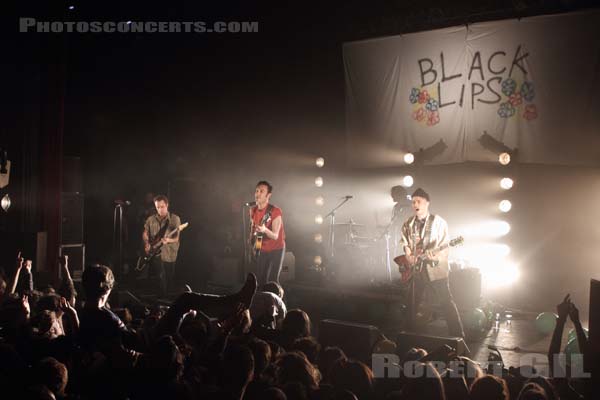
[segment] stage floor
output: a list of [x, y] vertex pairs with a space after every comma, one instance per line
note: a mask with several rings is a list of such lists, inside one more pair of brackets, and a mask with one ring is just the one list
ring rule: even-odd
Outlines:
[[[404, 309], [405, 299], [402, 293], [386, 288], [354, 288], [334, 286], [314, 286], [296, 282], [285, 285], [288, 308], [300, 308], [308, 313], [318, 334], [319, 320], [332, 319], [374, 325], [391, 340], [395, 340], [398, 333], [404, 330]], [[510, 326], [505, 320], [501, 321], [497, 330], [492, 327], [476, 335], [466, 329], [468, 337], [466, 341], [473, 359], [486, 366], [490, 352], [488, 346], [492, 345], [497, 347], [501, 354], [506, 367], [517, 367], [534, 363], [538, 369], [547, 367], [547, 354], [552, 334], [541, 335], [535, 327], [536, 312], [514, 311]], [[418, 334], [437, 336], [447, 336], [446, 322], [439, 318], [420, 326]], [[566, 324], [562, 339], [561, 350], [566, 346], [569, 332], [573, 327], [570, 321]]]

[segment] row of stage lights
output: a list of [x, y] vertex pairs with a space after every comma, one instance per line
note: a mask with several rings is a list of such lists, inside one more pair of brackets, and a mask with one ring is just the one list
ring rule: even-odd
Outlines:
[[[317, 207], [320, 208], [324, 207], [325, 201], [324, 197], [320, 192], [315, 198], [314, 202]], [[313, 264], [315, 268], [320, 269], [323, 262], [322, 255], [315, 255], [313, 259]], [[323, 187], [324, 183], [323, 177], [319, 175], [315, 178], [314, 182], [319, 191]], [[325, 161], [323, 157], [319, 157], [315, 159], [315, 164], [317, 168], [321, 169], [325, 166]], [[323, 241], [323, 236], [321, 232], [316, 232], [314, 235], [314, 242], [320, 245]], [[315, 224], [319, 226], [323, 225], [324, 219], [321, 213], [318, 213], [314, 219]]]
[[[504, 213], [508, 213], [512, 208], [512, 204], [509, 199], [504, 199], [499, 202], [498, 207], [500, 211]], [[513, 188], [514, 182], [510, 177], [503, 177], [500, 181], [500, 187], [505, 190], [509, 190]], [[504, 166], [506, 166], [511, 162], [511, 158], [509, 153], [504, 152], [499, 155], [499, 163]]]

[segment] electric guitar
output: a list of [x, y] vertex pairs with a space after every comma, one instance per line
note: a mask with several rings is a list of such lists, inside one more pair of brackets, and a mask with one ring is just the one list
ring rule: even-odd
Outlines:
[[[406, 255], [402, 255], [395, 257], [393, 261], [398, 265], [401, 276], [401, 281], [405, 282], [409, 281], [414, 273], [419, 273], [423, 268], [426, 263], [426, 257], [425, 250], [418, 246], [415, 253], [416, 260], [413, 264], [409, 263], [408, 259]], [[464, 240], [463, 236], [453, 239], [447, 244], [431, 249], [431, 251], [434, 255], [439, 252], [447, 248], [457, 246], [463, 244]]]
[[152, 259], [160, 254], [163, 246], [162, 239], [165, 238], [169, 238], [173, 236], [178, 232], [181, 232], [189, 226], [189, 223], [186, 222], [165, 233], [164, 236], [160, 234], [160, 231], [154, 239], [149, 242], [151, 248], [145, 254], [139, 257], [135, 269], [139, 272], [143, 271], [150, 263]]
[[[252, 244], [253, 246], [252, 255], [255, 260], [260, 256], [262, 245], [263, 238], [265, 234], [261, 232], [254, 231], [252, 235]], [[261, 221], [259, 225], [266, 225], [271, 219], [271, 213], [268, 209]], [[254, 224], [251, 228], [254, 229]]]

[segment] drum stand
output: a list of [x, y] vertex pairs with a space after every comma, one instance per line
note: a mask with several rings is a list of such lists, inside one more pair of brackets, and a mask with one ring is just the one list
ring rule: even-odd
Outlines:
[[334, 243], [335, 245], [335, 236], [334, 232], [335, 216], [336, 211], [341, 207], [347, 202], [349, 201], [350, 197], [345, 197], [342, 201], [327, 214], [324, 218], [331, 217], [330, 222], [328, 239], [329, 255], [333, 260], [335, 256]]

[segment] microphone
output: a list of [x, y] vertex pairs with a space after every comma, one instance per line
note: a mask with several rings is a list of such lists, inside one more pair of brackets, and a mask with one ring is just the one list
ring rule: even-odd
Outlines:
[[351, 195], [347, 195], [343, 197], [346, 199], [351, 199], [354, 197]]
[[250, 201], [252, 202], [248, 202], [244, 203], [244, 206], [252, 206], [256, 205], [256, 202], [254, 201]]

